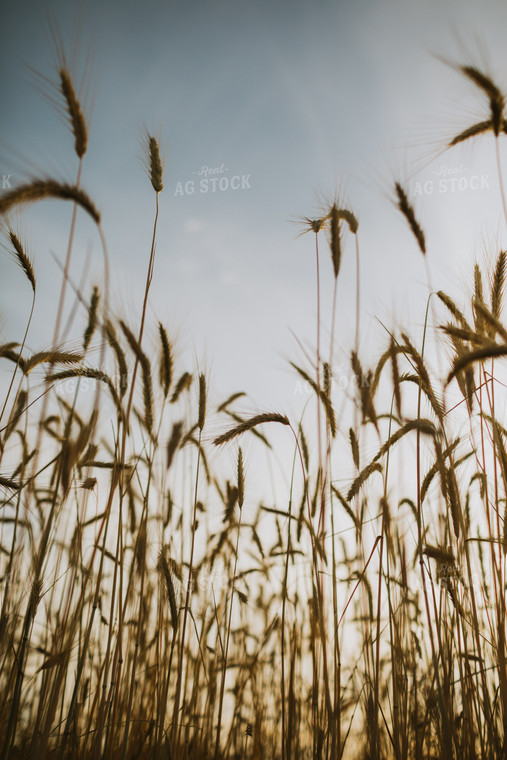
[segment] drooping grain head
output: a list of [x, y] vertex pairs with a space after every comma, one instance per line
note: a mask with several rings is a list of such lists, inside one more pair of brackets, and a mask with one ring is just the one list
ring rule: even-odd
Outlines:
[[357, 234], [358, 228], [358, 219], [356, 215], [348, 209], [344, 208], [338, 208], [338, 214], [339, 218], [343, 219], [348, 225], [350, 230], [354, 235]]
[[88, 195], [78, 187], [50, 179], [48, 180], [36, 180], [13, 188], [0, 196], [0, 214], [5, 215], [17, 207], [47, 199], [67, 200], [75, 203], [80, 206], [89, 214], [96, 224], [100, 224], [100, 213]]
[[258, 425], [267, 422], [277, 422], [290, 427], [290, 422], [286, 416], [276, 413], [261, 413], [263, 414], [256, 415], [240, 423], [235, 427], [223, 434], [217, 437], [213, 441], [214, 445], [221, 445], [254, 428]]

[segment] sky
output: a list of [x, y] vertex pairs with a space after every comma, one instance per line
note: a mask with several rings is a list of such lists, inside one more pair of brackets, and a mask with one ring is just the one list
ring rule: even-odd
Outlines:
[[[297, 220], [320, 215], [322, 203], [338, 197], [359, 217], [361, 354], [365, 365], [372, 365], [385, 346], [386, 332], [377, 320], [420, 334], [428, 292], [427, 270], [433, 287], [459, 295], [470, 285], [472, 261], [493, 257], [506, 238], [499, 200], [494, 144], [491, 137], [443, 152], [447, 140], [482, 117], [486, 105], [451, 64], [484, 64], [501, 87], [507, 85], [507, 4], [490, 0], [427, 0], [279, 2], [231, 0], [198, 2], [110, 0], [27, 2], [3, 2], [0, 56], [0, 176], [13, 186], [35, 176], [53, 176], [73, 182], [77, 168], [71, 135], [54, 105], [57, 57], [50, 29], [57, 31], [90, 121], [89, 149], [84, 161], [82, 183], [101, 210], [112, 272], [111, 305], [116, 314], [136, 326], [141, 309], [154, 214], [154, 194], [145, 171], [143, 141], [146, 130], [159, 136], [165, 159], [165, 189], [161, 195], [156, 260], [149, 307], [146, 345], [154, 344], [158, 319], [166, 324], [186, 369], [206, 371], [217, 404], [234, 391], [248, 391], [250, 408], [300, 413], [307, 398], [288, 361], [309, 365], [304, 355], [315, 356], [316, 289], [314, 239]], [[47, 202], [24, 212], [20, 222], [41, 285], [28, 347], [36, 351], [48, 346], [55, 310], [72, 209]], [[354, 240], [346, 234], [339, 281], [335, 335], [338, 393], [349, 380], [348, 357], [353, 344], [356, 284]], [[2, 340], [20, 340], [30, 305], [29, 287], [4, 250], [0, 253]], [[81, 214], [70, 276], [88, 298], [93, 284], [103, 284], [101, 243], [89, 221]], [[402, 181], [426, 232], [428, 268], [393, 200], [393, 183]], [[321, 240], [322, 341], [329, 341], [333, 277], [328, 245]], [[74, 326], [85, 325], [82, 313]]]

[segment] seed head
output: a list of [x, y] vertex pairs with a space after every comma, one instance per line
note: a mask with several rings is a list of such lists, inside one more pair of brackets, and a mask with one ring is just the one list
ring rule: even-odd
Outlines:
[[158, 140], [154, 137], [148, 134], [149, 173], [152, 186], [156, 193], [162, 192], [164, 186], [163, 183], [163, 166], [160, 154]]

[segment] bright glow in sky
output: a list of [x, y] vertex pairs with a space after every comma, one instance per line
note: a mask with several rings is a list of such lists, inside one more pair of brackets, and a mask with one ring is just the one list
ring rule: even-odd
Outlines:
[[[14, 183], [42, 174], [73, 180], [77, 168], [70, 135], [48, 101], [42, 98], [28, 66], [54, 81], [54, 48], [47, 30], [47, 13], [58, 27], [69, 61], [73, 58], [73, 28], [78, 20], [80, 46], [74, 70], [79, 83], [88, 59], [83, 94], [91, 118], [90, 147], [84, 163], [83, 184], [102, 211], [113, 273], [112, 305], [134, 325], [141, 308], [153, 213], [153, 192], [144, 172], [140, 142], [145, 127], [159, 134], [166, 156], [166, 186], [161, 198], [161, 219], [149, 317], [166, 323], [193, 371], [195, 358], [210, 375], [217, 402], [236, 390], [247, 390], [256, 406], [290, 412], [304, 405], [286, 359], [301, 361], [302, 353], [293, 335], [314, 352], [315, 286], [313, 239], [290, 221], [317, 213], [320, 196], [331, 198], [339, 191], [359, 218], [362, 280], [362, 347], [377, 354], [385, 336], [373, 317], [418, 329], [422, 323], [427, 293], [425, 266], [406, 225], [388, 199], [395, 178], [406, 183], [427, 235], [432, 285], [456, 293], [468, 280], [469, 264], [491, 242], [493, 256], [506, 235], [499, 207], [493, 139], [438, 155], [446, 139], [480, 118], [482, 104], [470, 87], [436, 55], [458, 62], [482, 62], [482, 52], [500, 86], [507, 84], [505, 42], [507, 5], [502, 2], [385, 0], [286, 2], [226, 0], [200, 2], [92, 0], [86, 3], [29, 1], [5, 4], [2, 12], [0, 173]], [[49, 343], [60, 273], [52, 255], [63, 260], [71, 210], [46, 203], [23, 214], [23, 226], [39, 280], [39, 302], [28, 345], [38, 351]], [[28, 287], [10, 259], [0, 256], [4, 338], [17, 340], [29, 308]], [[353, 242], [348, 238], [340, 277], [336, 334], [337, 356], [345, 359], [353, 341], [355, 270]], [[95, 231], [82, 218], [72, 272], [72, 279], [79, 283], [88, 254], [84, 293], [101, 280], [101, 252]], [[332, 285], [331, 261], [324, 246], [322, 259], [324, 335], [328, 334]], [[200, 192], [202, 179], [208, 179], [207, 192]]]

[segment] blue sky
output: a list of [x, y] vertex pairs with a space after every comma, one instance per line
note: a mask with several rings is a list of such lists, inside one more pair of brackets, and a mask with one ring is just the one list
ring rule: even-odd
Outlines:
[[[427, 234], [432, 285], [455, 293], [467, 283], [470, 261], [506, 240], [497, 191], [492, 139], [438, 155], [447, 139], [479, 118], [483, 105], [468, 85], [436, 56], [459, 62], [487, 62], [500, 85], [507, 84], [507, 56], [504, 43], [507, 6], [499, 2], [417, 2], [397, 0], [345, 2], [160, 2], [30, 2], [4, 4], [2, 13], [0, 173], [17, 182], [41, 173], [71, 180], [77, 171], [71, 136], [28, 67], [55, 81], [54, 48], [47, 30], [48, 16], [58, 28], [78, 83], [84, 82], [83, 97], [91, 122], [89, 150], [84, 163], [83, 184], [102, 211], [113, 275], [111, 303], [120, 316], [135, 324], [141, 307], [153, 212], [153, 194], [143, 168], [141, 141], [145, 128], [158, 134], [166, 156], [166, 186], [161, 198], [160, 227], [149, 317], [148, 343], [159, 318], [166, 323], [189, 369], [196, 360], [210, 375], [217, 402], [235, 390], [248, 390], [254, 405], [290, 412], [302, 408], [287, 360], [303, 361], [297, 339], [314, 351], [315, 297], [314, 250], [310, 234], [298, 238], [297, 217], [316, 215], [320, 198], [340, 193], [360, 219], [363, 344], [366, 365], [382, 350], [383, 333], [374, 317], [418, 331], [422, 322], [427, 294], [425, 267], [407, 228], [389, 200], [394, 179], [405, 181]], [[22, 225], [40, 283], [36, 317], [28, 343], [36, 351], [49, 343], [48, 324], [53, 325], [59, 274], [53, 255], [63, 260], [71, 210], [46, 203], [23, 214]], [[13, 262], [0, 256], [4, 338], [19, 339], [31, 296]], [[347, 237], [338, 293], [337, 356], [345, 359], [353, 341], [355, 270], [353, 242]], [[82, 218], [71, 276], [84, 283], [85, 295], [101, 277], [101, 254], [97, 235]], [[326, 244], [321, 245], [324, 335], [329, 333], [332, 271]], [[222, 171], [224, 191], [201, 193], [197, 187], [204, 168]], [[453, 176], [466, 178], [465, 190], [449, 185]], [[194, 181], [193, 195], [177, 192]], [[470, 177], [480, 177], [477, 189], [470, 187]]]

